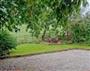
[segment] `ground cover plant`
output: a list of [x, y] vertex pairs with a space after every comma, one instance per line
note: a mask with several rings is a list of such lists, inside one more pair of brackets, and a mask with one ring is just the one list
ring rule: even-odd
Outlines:
[[59, 45], [51, 44], [20, 44], [22, 45], [18, 45], [16, 48], [16, 50], [14, 49], [11, 51], [10, 56], [12, 57], [23, 56], [28, 55], [39, 54], [46, 53], [55, 52], [67, 50], [72, 49], [80, 49], [84, 50], [82, 49], [90, 50], [90, 45], [82, 44], [63, 44]]

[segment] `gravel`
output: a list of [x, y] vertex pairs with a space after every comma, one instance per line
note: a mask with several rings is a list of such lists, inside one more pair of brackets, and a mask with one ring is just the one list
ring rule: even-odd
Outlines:
[[2, 60], [0, 60], [0, 71], [90, 71], [90, 51], [80, 50], [68, 50], [70, 51], [65, 51], [61, 52], [53, 53], [38, 55], [30, 56], [26, 57], [14, 58]]

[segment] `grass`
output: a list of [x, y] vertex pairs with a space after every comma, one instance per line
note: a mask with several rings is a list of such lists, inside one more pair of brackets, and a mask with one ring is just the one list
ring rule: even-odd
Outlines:
[[53, 52], [66, 50], [71, 49], [78, 49], [76, 48], [81, 49], [90, 49], [90, 46], [86, 45], [78, 44], [67, 44], [59, 45], [55, 45], [41, 44], [21, 44], [23, 45], [18, 45], [16, 48], [16, 50], [12, 50], [10, 56], [14, 56], [12, 57], [16, 56], [20, 56], [29, 55], [41, 53]]

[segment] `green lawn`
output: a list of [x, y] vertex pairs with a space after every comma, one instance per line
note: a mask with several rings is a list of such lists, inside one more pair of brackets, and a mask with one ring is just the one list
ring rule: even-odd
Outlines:
[[59, 45], [55, 45], [41, 44], [25, 44], [21, 45], [18, 45], [16, 48], [16, 50], [12, 50], [10, 56], [16, 56], [29, 55], [41, 53], [53, 52], [56, 51], [54, 52], [59, 51], [70, 49], [78, 49], [76, 48], [81, 49], [90, 49], [90, 46], [86, 45], [76, 44], [69, 44], [65, 45], [67, 44]]

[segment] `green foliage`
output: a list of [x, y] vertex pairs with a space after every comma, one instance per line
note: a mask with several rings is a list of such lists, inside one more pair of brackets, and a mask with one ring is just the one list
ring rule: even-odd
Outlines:
[[[86, 2], [83, 2], [87, 0], [0, 0], [0, 29], [4, 29], [5, 27], [9, 29], [8, 30], [12, 31], [14, 28], [17, 32], [18, 30], [18, 25], [20, 25], [24, 23], [28, 23], [27, 29], [28, 27], [30, 30], [30, 32], [32, 32], [34, 36], [38, 37], [41, 32], [46, 29], [47, 29], [46, 31], [48, 30], [51, 25], [55, 30], [59, 25], [65, 26], [67, 23], [68, 17], [69, 17], [74, 13], [79, 11], [80, 9], [81, 4]], [[56, 23], [55, 24], [51, 23], [56, 19]]]
[[85, 39], [85, 35], [86, 33], [83, 25], [79, 24], [74, 24], [74, 26], [73, 24], [71, 28], [72, 32], [72, 41], [75, 42], [79, 42], [87, 40]]
[[9, 51], [14, 48], [16, 47], [16, 42], [14, 38], [6, 31], [1, 31], [0, 29], [0, 56], [4, 56], [10, 53], [9, 52]]
[[27, 20], [27, 11], [28, 7], [27, 6], [27, 2], [24, 0], [0, 0], [0, 29], [8, 28], [8, 30], [12, 31], [12, 29], [13, 29], [17, 30], [19, 28], [17, 26], [22, 24], [23, 23]]
[[[90, 41], [90, 24], [85, 22], [84, 20], [84, 23], [82, 19], [81, 22], [72, 23], [71, 26], [71, 28], [69, 32], [71, 32], [72, 40], [73, 42], [77, 42], [77, 43], [81, 42], [85, 42]], [[69, 26], [69, 28], [70, 28], [70, 27]]]
[[[33, 0], [35, 1], [31, 0], [28, 0], [28, 1], [30, 5], [29, 4], [30, 8], [30, 22], [27, 27], [28, 28], [30, 29], [30, 32], [32, 32], [34, 36], [38, 37], [42, 31], [44, 35], [46, 33], [44, 32], [50, 29], [50, 27], [51, 25], [53, 29], [56, 30], [56, 29], [59, 25], [59, 29], [61, 26], [65, 27], [67, 23], [69, 17], [73, 14], [80, 11], [81, 3], [82, 5], [84, 4], [86, 0]], [[55, 22], [55, 23], [52, 22], [56, 21]]]
[[44, 53], [53, 52], [66, 50], [73, 49], [78, 49], [76, 48], [81, 49], [90, 49], [90, 46], [82, 44], [67, 44], [55, 45], [51, 44], [53, 45], [43, 44], [25, 44], [21, 45], [18, 45], [16, 48], [16, 50], [12, 50], [12, 54], [11, 52], [10, 56], [21, 56], [28, 55], [37, 54]]
[[[28, 25], [27, 28], [31, 32], [33, 36], [39, 37], [42, 33], [42, 37], [44, 37], [47, 32], [50, 32], [51, 36], [52, 34], [55, 35], [59, 35], [57, 34], [61, 35], [60, 30], [61, 27], [65, 28], [67, 25], [68, 19], [73, 15], [71, 14], [75, 15], [74, 14], [79, 12], [80, 10], [81, 5], [85, 5], [87, 0], [0, 0], [0, 29], [2, 29], [2, 30], [6, 28], [8, 28], [8, 30], [12, 31], [14, 28], [17, 32], [19, 29], [18, 30], [18, 25], [20, 25], [26, 23]], [[54, 32], [52, 32], [50, 31], [53, 31], [54, 29]], [[63, 32], [64, 34], [64, 31]]]

